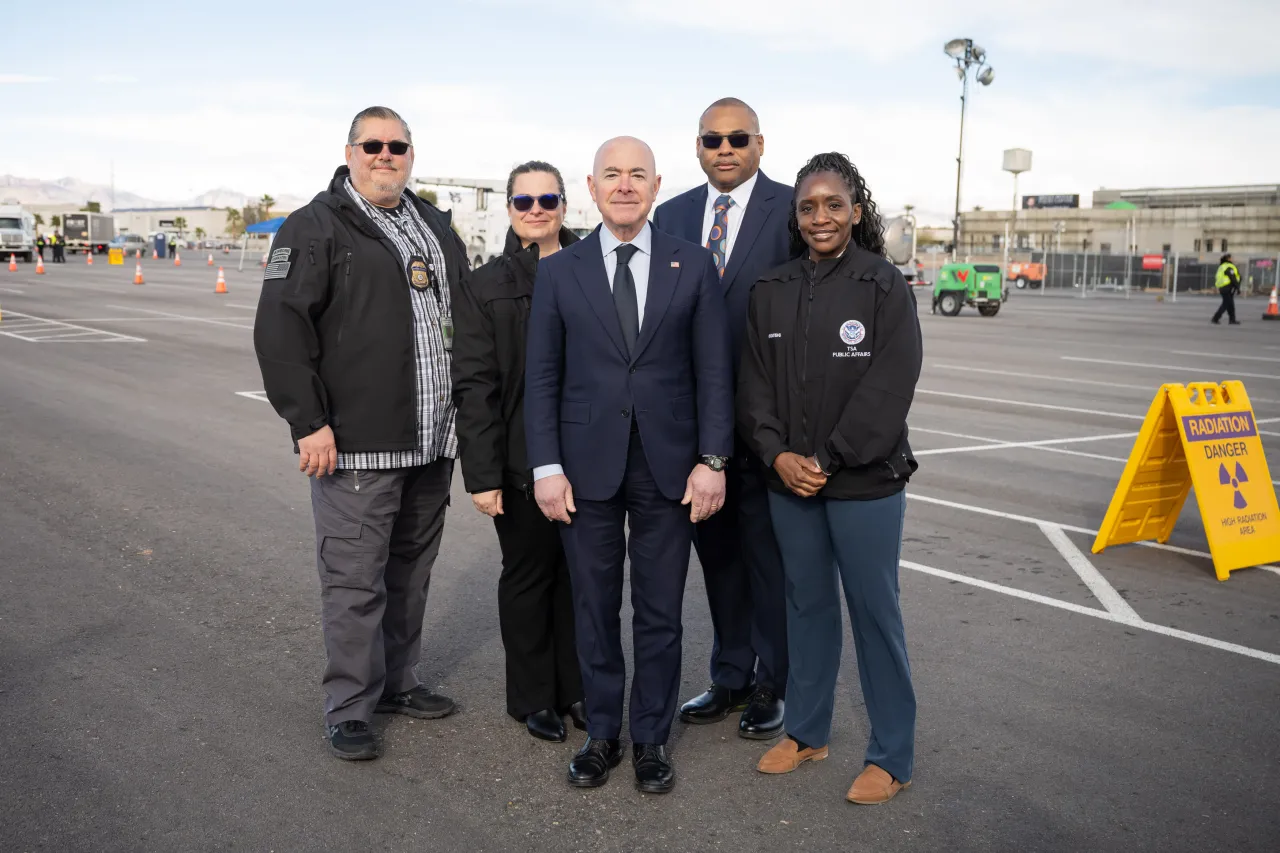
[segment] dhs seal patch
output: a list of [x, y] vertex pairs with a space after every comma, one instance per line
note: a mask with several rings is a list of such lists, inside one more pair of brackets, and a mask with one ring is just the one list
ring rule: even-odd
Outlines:
[[850, 320], [843, 323], [840, 328], [839, 333], [841, 339], [846, 345], [855, 346], [864, 340], [865, 336], [865, 327], [858, 321], [854, 320]]

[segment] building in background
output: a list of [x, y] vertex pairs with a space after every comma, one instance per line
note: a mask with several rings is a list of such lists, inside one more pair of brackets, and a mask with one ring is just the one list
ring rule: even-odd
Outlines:
[[1280, 250], [1280, 185], [1102, 190], [1094, 191], [1090, 208], [1069, 205], [1072, 198], [1078, 206], [1078, 196], [1023, 196], [1022, 209], [1015, 211], [984, 210], [961, 213], [961, 255], [1002, 254], [1008, 234], [1008, 247], [1013, 253], [1050, 251], [1113, 254], [1156, 254], [1210, 257], [1228, 251], [1239, 254], [1275, 256]]
[[[160, 232], [177, 236], [180, 230], [178, 220], [186, 220], [180, 231], [184, 240], [229, 240], [226, 209], [218, 207], [157, 207], [153, 208], [121, 208], [113, 211], [117, 232], [135, 234], [148, 238]], [[202, 236], [197, 236], [197, 228], [201, 229]], [[277, 215], [273, 209], [272, 215]]]

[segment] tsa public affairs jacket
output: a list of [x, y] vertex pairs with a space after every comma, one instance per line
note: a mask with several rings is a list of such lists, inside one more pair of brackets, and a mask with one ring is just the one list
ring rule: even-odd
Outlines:
[[[509, 228], [504, 253], [473, 272], [470, 279], [452, 284], [452, 304], [456, 329], [452, 362], [453, 396], [457, 412], [457, 431], [465, 490], [473, 494], [508, 487], [525, 490], [533, 482], [527, 459], [524, 417], [525, 364], [527, 329], [539, 256], [537, 243], [523, 249], [519, 237]], [[559, 238], [562, 250], [580, 239], [566, 228], [561, 228]]]
[[597, 231], [539, 263], [528, 333], [525, 411], [530, 467], [561, 464], [578, 498], [605, 501], [617, 494], [626, 472], [632, 420], [636, 422], [645, 457], [659, 491], [669, 500], [680, 500], [700, 455], [729, 456], [732, 452], [733, 405], [732, 366], [723, 293], [710, 251], [654, 229], [647, 296], [635, 351], [628, 356]]
[[[343, 187], [349, 172], [345, 166], [338, 169], [328, 189], [288, 217], [273, 242], [272, 260], [263, 283], [254, 329], [255, 346], [268, 400], [288, 424], [295, 442], [328, 424], [333, 429], [336, 446], [343, 452], [414, 450], [418, 441], [413, 316], [408, 275], [396, 247], [354, 203]], [[413, 195], [409, 198], [439, 241], [445, 255], [450, 283], [467, 274], [465, 247], [450, 226], [451, 216]]]
[[815, 457], [829, 476], [820, 496], [867, 501], [899, 492], [917, 467], [908, 443], [906, 421], [921, 368], [922, 346], [914, 296], [901, 273], [887, 260], [850, 244], [842, 258], [814, 263], [803, 257], [768, 272], [753, 288], [738, 388], [738, 428], [769, 470], [770, 487], [780, 492], [787, 489], [771, 466], [782, 451]]

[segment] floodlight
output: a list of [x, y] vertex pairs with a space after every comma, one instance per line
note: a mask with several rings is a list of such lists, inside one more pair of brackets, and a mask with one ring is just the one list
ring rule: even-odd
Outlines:
[[994, 78], [994, 71], [992, 67], [988, 66], [981, 72], [979, 74], [976, 79], [983, 85], [986, 86], [990, 85]]
[[966, 52], [969, 42], [967, 39], [959, 38], [948, 41], [944, 47], [944, 52], [952, 58], [961, 59], [965, 57]]
[[966, 69], [962, 64], [958, 64], [955, 68], [957, 75], [958, 79], [964, 80], [966, 73]]
[[985, 50], [981, 46], [974, 44], [972, 50], [972, 58], [978, 61], [982, 61], [985, 56]]

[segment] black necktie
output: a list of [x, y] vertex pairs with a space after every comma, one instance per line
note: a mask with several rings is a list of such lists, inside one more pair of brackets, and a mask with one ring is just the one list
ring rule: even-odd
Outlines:
[[621, 244], [616, 249], [617, 264], [613, 279], [613, 295], [616, 309], [628, 355], [633, 353], [638, 339], [640, 322], [635, 282], [628, 264], [630, 260], [638, 250], [633, 244]]

